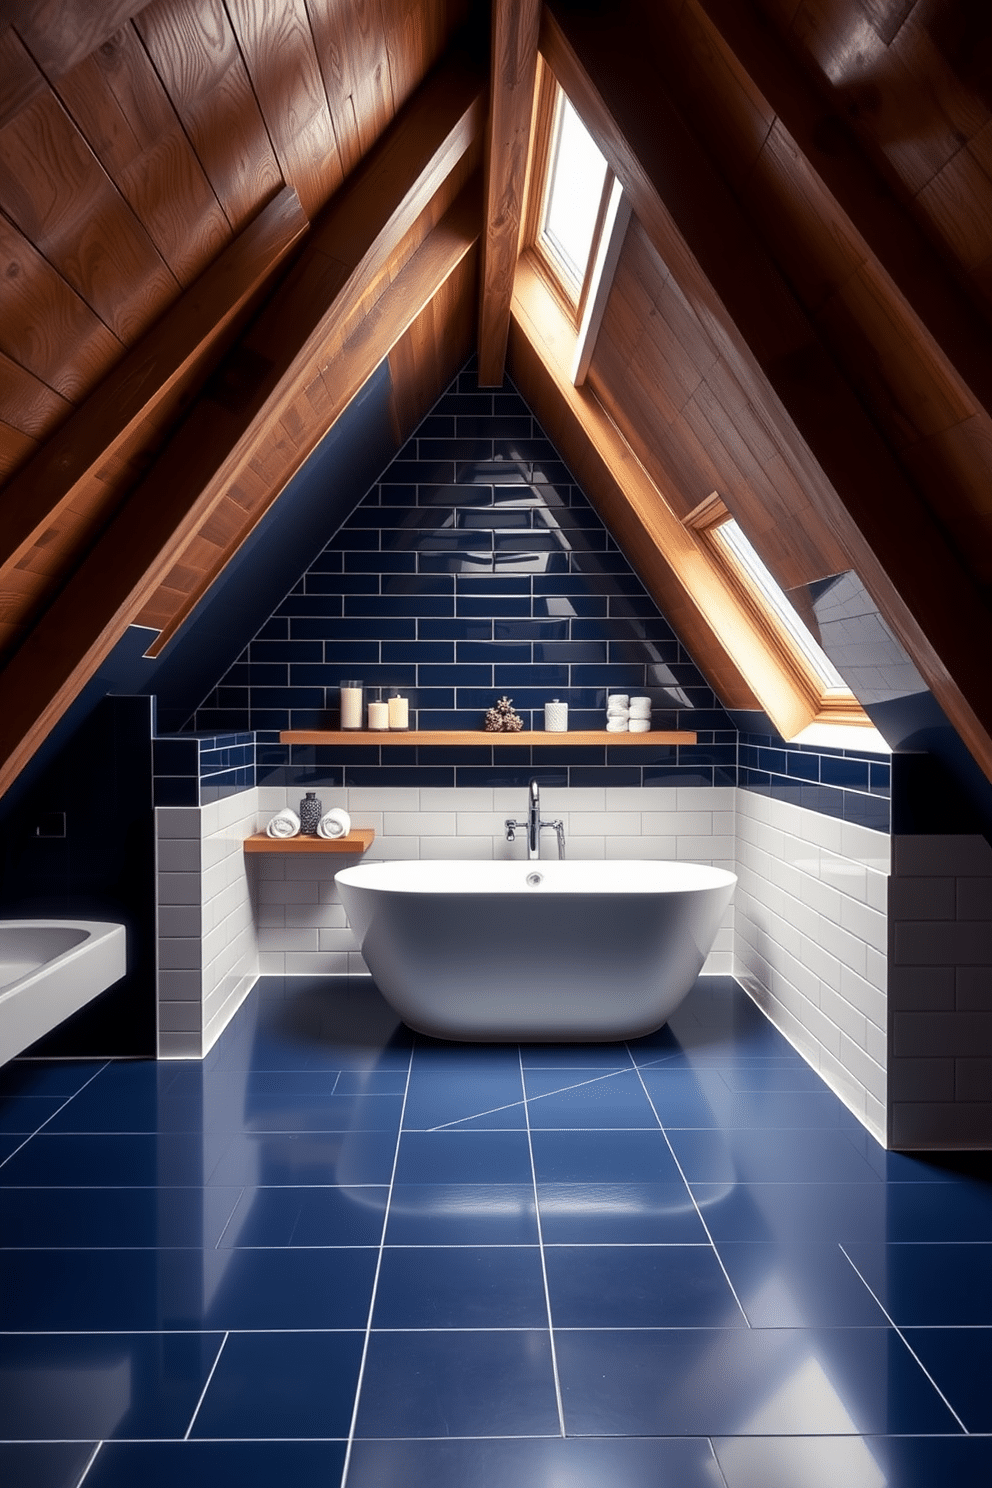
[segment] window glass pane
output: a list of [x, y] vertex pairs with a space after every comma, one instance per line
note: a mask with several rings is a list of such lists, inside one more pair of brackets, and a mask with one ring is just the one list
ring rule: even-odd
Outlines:
[[607, 170], [606, 162], [566, 97], [561, 95], [550, 171], [543, 231], [577, 288], [581, 287], [586, 273]]
[[827, 692], [834, 691], [848, 693], [848, 687], [808, 629], [735, 520], [731, 519], [715, 528], [713, 535], [736, 559], [789, 632], [791, 637], [821, 679]]

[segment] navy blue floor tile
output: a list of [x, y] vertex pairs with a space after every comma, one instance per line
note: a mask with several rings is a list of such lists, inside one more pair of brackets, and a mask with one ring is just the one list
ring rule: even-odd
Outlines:
[[495, 1328], [543, 1328], [548, 1320], [540, 1251], [537, 1247], [488, 1246], [484, 1247], [415, 1247], [387, 1248], [382, 1257], [373, 1316], [373, 1329]]
[[863, 1243], [853, 1243], [845, 1247], [852, 1262], [898, 1326], [992, 1326], [992, 1244], [906, 1243], [871, 1246]]
[[380, 1243], [389, 1189], [384, 1185], [312, 1188], [290, 1187], [252, 1188], [243, 1191], [219, 1242], [221, 1249], [235, 1247], [336, 1246], [374, 1246]]
[[718, 1482], [712, 1450], [708, 1440], [672, 1438], [583, 1439], [558, 1437], [522, 1440], [496, 1439], [448, 1441], [362, 1441], [354, 1443], [347, 1483], [349, 1488], [382, 1488], [396, 1484], [406, 1488], [533, 1488], [546, 1488], [552, 1484], [570, 1488], [715, 1488]]
[[184, 1488], [224, 1488], [235, 1484], [240, 1488], [269, 1488], [278, 1483], [290, 1488], [309, 1484], [316, 1488], [338, 1488], [344, 1463], [347, 1443], [331, 1441], [192, 1441], [182, 1442], [107, 1443], [103, 1445], [86, 1479], [86, 1488], [172, 1488], [181, 1483]]
[[659, 1121], [666, 1127], [708, 1128], [718, 1124], [713, 1107], [701, 1085], [698, 1073], [680, 1066], [645, 1066], [641, 1072], [652, 1107]]
[[747, 1325], [714, 1251], [708, 1246], [588, 1246], [548, 1246], [545, 1255], [552, 1321], [555, 1328], [732, 1328]]
[[207, 1181], [226, 1137], [212, 1145], [199, 1136], [169, 1133], [86, 1135], [40, 1133], [29, 1140], [0, 1169], [0, 1185], [49, 1187], [176, 1186], [197, 1186]]
[[773, 1092], [826, 1094], [840, 1106], [839, 1102], [816, 1071], [801, 1061], [784, 1065], [776, 1061], [765, 1064], [751, 1064], [720, 1069], [712, 1073], [730, 1090], [736, 1092], [769, 1093]]
[[190, 1434], [192, 1438], [347, 1438], [351, 1420], [364, 1338], [363, 1332], [271, 1332], [261, 1333], [245, 1332], [230, 1335], [212, 1376]]
[[684, 1183], [679, 1179], [676, 1183], [654, 1183], [649, 1181], [568, 1183], [542, 1182], [538, 1184], [538, 1200], [543, 1238], [546, 1244], [708, 1244], [708, 1238], [696, 1207]]
[[520, 1059], [525, 1070], [556, 1069], [583, 1070], [622, 1070], [630, 1068], [631, 1060], [624, 1043], [593, 1044], [580, 1043], [576, 1044], [533, 1044], [521, 1046]]
[[29, 1097], [0, 1097], [0, 1132], [4, 1135], [29, 1135], [35, 1132], [59, 1111], [64, 1102], [58, 1099]]
[[0, 1246], [66, 1249], [91, 1247], [112, 1248], [214, 1247], [220, 1241], [241, 1193], [240, 1188], [150, 1188], [28, 1189], [4, 1189], [0, 1209]]
[[556, 1347], [568, 1435], [797, 1435], [923, 1432], [927, 1434], [957, 1431], [957, 1423], [894, 1329], [798, 1330], [741, 1328], [717, 1330], [556, 1331]]
[[0, 1438], [26, 1440], [96, 1440], [109, 1438], [183, 1437], [222, 1344], [221, 1333], [185, 1333], [165, 1337], [151, 1333], [129, 1335], [111, 1332], [95, 1334], [0, 1336], [0, 1371], [5, 1383], [0, 1395]]
[[58, 1252], [56, 1265], [47, 1252], [10, 1250], [4, 1253], [5, 1286], [0, 1294], [0, 1327], [13, 1331], [88, 1331], [103, 1328], [115, 1331], [297, 1327], [338, 1328], [363, 1327], [367, 1321], [377, 1254], [374, 1248], [211, 1250], [94, 1250]]
[[48, 1128], [50, 1132], [89, 1133], [179, 1131], [199, 1131], [203, 1123], [203, 1079], [200, 1067], [150, 1061], [119, 1061], [106, 1066], [77, 1094], [63, 1104]]
[[97, 1443], [57, 1443], [0, 1443], [0, 1482], [11, 1488], [78, 1488], [87, 1464], [94, 1452]]
[[396, 1183], [526, 1183], [532, 1176], [530, 1153], [526, 1131], [442, 1132], [404, 1132], [400, 1140], [395, 1176]]
[[992, 1377], [992, 1328], [971, 1327], [935, 1328], [908, 1328], [903, 1331], [907, 1342], [970, 1433], [992, 1433], [992, 1394], [988, 1385]]
[[532, 1129], [658, 1129], [658, 1120], [636, 1072], [632, 1071], [591, 1077], [585, 1072], [580, 1078], [562, 1079], [563, 1072], [542, 1070], [527, 1072], [528, 1117]]
[[672, 1129], [669, 1134], [673, 1150], [689, 1184], [709, 1182], [807, 1182], [812, 1171], [821, 1182], [879, 1182], [878, 1175], [850, 1139], [846, 1130], [776, 1130], [762, 1131], [738, 1129], [690, 1130]]
[[5, 1181], [2, 1166], [10, 1156], [14, 1154], [24, 1141], [24, 1136], [11, 1134], [12, 1135], [0, 1135], [0, 1185]]
[[526, 1125], [520, 1067], [505, 1069], [475, 1068], [469, 1060], [464, 1070], [421, 1071], [415, 1064], [410, 1080], [403, 1120], [405, 1129], [426, 1130], [458, 1124], [489, 1129], [523, 1129]]
[[533, 1184], [475, 1184], [454, 1182], [441, 1184], [395, 1184], [392, 1190], [386, 1232], [386, 1245], [532, 1245], [539, 1241]]
[[534, 1131], [532, 1135], [535, 1174], [539, 1182], [619, 1182], [638, 1181], [677, 1183], [681, 1180], [678, 1168], [662, 1131], [642, 1131], [566, 1132]]
[[403, 1103], [401, 1095], [375, 1095], [253, 1096], [245, 1105], [242, 1118], [233, 1129], [253, 1133], [358, 1131], [369, 1132], [398, 1132]]
[[0, 1097], [12, 1096], [66, 1100], [86, 1086], [106, 1065], [107, 1061], [50, 1061], [27, 1059], [15, 1059], [0, 1067]]
[[781, 1485], [837, 1484], [847, 1488], [930, 1488], [943, 1483], [949, 1488], [984, 1488], [992, 1479], [992, 1438], [958, 1436], [934, 1437], [792, 1437], [716, 1438], [713, 1445], [728, 1488], [777, 1488]]
[[831, 1327], [887, 1327], [885, 1314], [854, 1270], [838, 1244], [810, 1242], [745, 1243], [717, 1241], [717, 1251], [751, 1325], [757, 1328]]
[[549, 1332], [545, 1331], [465, 1331], [371, 1333], [359, 1404], [356, 1437], [411, 1437], [556, 1435], [560, 1430]]
[[248, 1133], [215, 1139], [222, 1151], [210, 1170], [208, 1182], [224, 1185], [340, 1185], [387, 1184], [391, 1178], [397, 1138], [393, 1132], [356, 1132], [323, 1133]]
[[[402, 1069], [388, 1070], [344, 1070], [337, 1073], [332, 1093], [338, 1095], [373, 1094], [390, 1094], [403, 1095], [407, 1089], [408, 1072], [404, 1065]], [[302, 1087], [299, 1093], [308, 1093]]]

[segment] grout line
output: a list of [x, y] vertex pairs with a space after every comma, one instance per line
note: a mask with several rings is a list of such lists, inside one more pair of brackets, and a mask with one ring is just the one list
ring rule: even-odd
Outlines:
[[[526, 1108], [530, 1102], [577, 1090], [617, 1075], [630, 1073], [635, 1067], [632, 1062], [631, 1066], [608, 1071], [599, 1075], [532, 1096], [524, 1095], [523, 1099], [471, 1114], [431, 1128], [412, 1128], [407, 1130], [421, 1130], [431, 1132], [439, 1132], [460, 1126], [465, 1121], [476, 1120], [484, 1116], [522, 1107]], [[522, 1079], [526, 1090], [526, 1071], [521, 1064]]]
[[346, 1484], [349, 1473], [365, 1370], [372, 1332], [372, 1324], [385, 1246], [385, 1241], [403, 1131], [403, 1122], [412, 1071], [415, 1045], [411, 1045], [408, 1058], [406, 1081], [397, 1131], [394, 1155], [385, 1207], [383, 1212], [382, 1227], [369, 1305], [368, 1316], [356, 1383], [354, 1403], [348, 1433], [345, 1457], [340, 1482], [342, 1488]]
[[[549, 1341], [561, 1438], [567, 1437], [565, 1423], [549, 1288], [548, 1283], [543, 1236], [540, 1213], [536, 1172], [534, 1161], [528, 1102], [525, 1096], [523, 1103], [526, 1125], [526, 1130], [531, 1168], [532, 1183], [540, 1260], [548, 1320]], [[526, 1090], [525, 1074], [520, 1046], [518, 1044], [518, 1058], [522, 1088]]]
[[865, 1278], [846, 1250], [842, 1242], [838, 1242], [839, 1249], [882, 1312], [889, 1324], [896, 1333], [907, 1350], [911, 1355], [961, 1428], [965, 1435], [971, 1435], [967, 1427], [903, 1333]]
[[96, 1443], [79, 1479], [76, 1488], [81, 1488], [99, 1454], [104, 1443], [102, 1440]]
[[658, 1114], [653, 1101], [643, 1081], [640, 1070], [637, 1071], [646, 1097], [654, 1114], [676, 1166], [715, 1256], [731, 1292], [748, 1328], [752, 1326], [728, 1273], [687, 1179], [669, 1138], [668, 1133]]
[[[26, 1146], [28, 1142], [44, 1130], [45, 1126], [64, 1110], [84, 1090], [106, 1069], [115, 1061], [108, 1059], [70, 1096], [65, 1099], [34, 1131], [25, 1136], [23, 1141], [0, 1162], [0, 1169]], [[79, 1133], [57, 1133], [54, 1135], [75, 1135]]]
[[246, 1191], [246, 1187], [242, 1186], [237, 1196], [234, 1200], [233, 1204], [227, 1219], [223, 1228], [215, 1243], [214, 1249], [218, 1250], [222, 1248], [222, 1243], [223, 1239], [231, 1225], [235, 1213]]
[[197, 1417], [229, 1337], [231, 1333], [225, 1332], [214, 1361], [195, 1408], [182, 1441], [188, 1441]]

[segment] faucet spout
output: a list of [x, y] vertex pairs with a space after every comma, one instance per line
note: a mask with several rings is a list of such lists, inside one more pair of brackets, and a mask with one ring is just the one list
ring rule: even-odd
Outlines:
[[535, 860], [540, 858], [540, 831], [541, 827], [539, 783], [533, 777], [529, 782], [528, 790], [529, 794], [528, 827], [527, 841], [528, 845], [528, 860]]

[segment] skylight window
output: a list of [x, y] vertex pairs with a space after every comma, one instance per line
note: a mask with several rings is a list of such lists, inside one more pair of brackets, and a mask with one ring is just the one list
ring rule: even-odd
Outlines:
[[578, 302], [586, 278], [611, 176], [604, 158], [564, 93], [557, 88], [539, 237], [541, 245], [553, 261], [573, 301]]
[[790, 638], [820, 680], [824, 693], [849, 694], [848, 686], [808, 629], [735, 520], [730, 518], [711, 529], [714, 540], [728, 552], [749, 577], [761, 596], [786, 630]]

